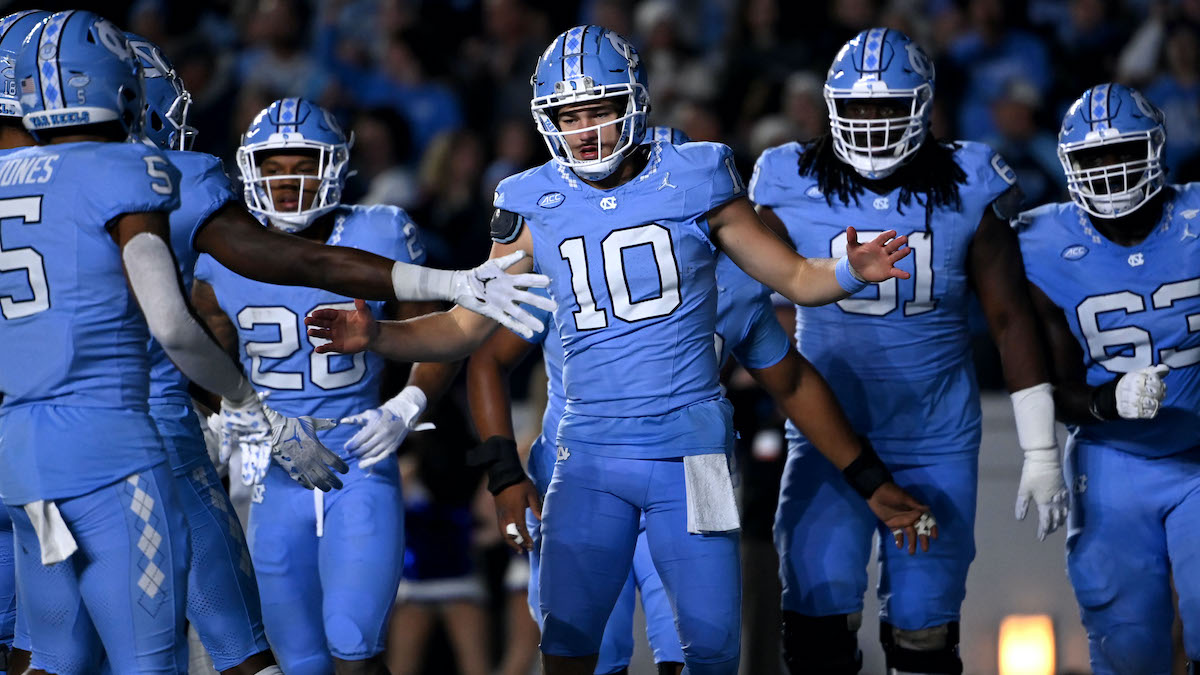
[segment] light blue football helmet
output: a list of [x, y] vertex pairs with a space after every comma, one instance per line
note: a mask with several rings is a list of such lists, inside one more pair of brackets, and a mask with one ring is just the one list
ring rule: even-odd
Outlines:
[[20, 118], [22, 114], [18, 94], [18, 85], [15, 73], [15, 64], [17, 55], [25, 38], [32, 29], [44, 19], [50, 16], [50, 12], [38, 10], [23, 10], [11, 14], [0, 19], [0, 117]]
[[[860, 33], [841, 48], [829, 69], [823, 92], [828, 109], [835, 154], [864, 177], [874, 180], [888, 176], [915, 154], [925, 140], [928, 130], [935, 79], [933, 63], [918, 45], [901, 32], [885, 28], [873, 28]], [[872, 119], [849, 118], [843, 113], [846, 101], [856, 99], [902, 99], [908, 101], [908, 114], [894, 118]]]
[[18, 82], [23, 124], [37, 140], [42, 141], [41, 132], [116, 121], [130, 138], [138, 138], [140, 131], [144, 95], [139, 64], [120, 29], [113, 23], [91, 12], [80, 10], [69, 10], [52, 14], [34, 27], [25, 39], [17, 58], [15, 74]]
[[[320, 106], [301, 98], [286, 98], [274, 102], [257, 115], [243, 136], [236, 154], [236, 161], [241, 177], [245, 202], [249, 211], [266, 216], [275, 227], [290, 232], [305, 230], [315, 219], [339, 206], [348, 169], [349, 155], [354, 136], [348, 139], [332, 114]], [[314, 175], [262, 175], [261, 166], [264, 156], [271, 154], [288, 154], [288, 151], [313, 154], [318, 162], [318, 173]], [[275, 207], [273, 187], [283, 181], [299, 184], [301, 194], [313, 190], [311, 182], [316, 181], [315, 196], [310, 207], [304, 208], [302, 198], [294, 210], [280, 211]]]
[[[1166, 180], [1162, 160], [1166, 136], [1163, 113], [1135, 89], [1114, 83], [1106, 83], [1089, 88], [1066, 112], [1058, 138], [1058, 156], [1065, 173], [1071, 198], [1081, 208], [1092, 215], [1103, 218], [1118, 218], [1137, 210], [1161, 190]], [[1144, 144], [1144, 154], [1134, 161], [1122, 161], [1090, 168], [1080, 161], [1081, 152], [1108, 145], [1131, 143]]]
[[157, 45], [145, 38], [127, 31], [125, 36], [142, 69], [145, 98], [142, 131], [148, 141], [160, 149], [169, 150], [190, 150], [197, 131], [186, 123], [192, 98], [171, 62]]
[[[599, 26], [587, 25], [572, 28], [556, 37], [539, 59], [531, 81], [533, 88], [531, 108], [536, 127], [546, 143], [554, 160], [571, 169], [585, 179], [600, 180], [612, 174], [631, 150], [642, 143], [650, 106], [646, 75], [637, 52], [627, 40], [615, 32]], [[614, 120], [566, 134], [558, 129], [553, 111], [562, 106], [618, 96], [626, 99], [625, 113]], [[565, 136], [592, 131], [614, 124], [621, 124], [619, 139], [611, 150], [598, 145], [596, 159], [580, 159], [573, 156]]]
[[646, 129], [644, 138], [645, 142], [664, 142], [676, 145], [691, 142], [691, 139], [682, 130], [667, 126], [653, 126]]

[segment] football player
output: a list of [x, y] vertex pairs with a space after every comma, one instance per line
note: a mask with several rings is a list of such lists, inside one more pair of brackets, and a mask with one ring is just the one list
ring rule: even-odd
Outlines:
[[[846, 223], [905, 233], [914, 252], [901, 266], [911, 278], [887, 281], [828, 307], [797, 309], [796, 338], [801, 353], [825, 376], [857, 432], [867, 437], [899, 483], [938, 515], [939, 541], [929, 556], [903, 556], [890, 546], [881, 546], [881, 639], [890, 671], [904, 673], [960, 673], [957, 632], [969, 565], [972, 560], [981, 417], [967, 326], [968, 303], [972, 290], [978, 297], [1001, 355], [1025, 458], [1016, 511], [1020, 519], [1031, 501], [1038, 507], [1038, 538], [1043, 538], [1065, 519], [1066, 495], [1054, 431], [1053, 402], [1015, 236], [1006, 223], [1020, 200], [1013, 173], [997, 154], [978, 143], [941, 143], [928, 132], [934, 85], [933, 64], [918, 45], [898, 31], [879, 28], [861, 32], [838, 51], [824, 86], [831, 130], [811, 143], [794, 142], [766, 150], [757, 162], [749, 193], [766, 220], [786, 232], [802, 256], [841, 255]], [[792, 425], [775, 529], [781, 567], [785, 659], [793, 673], [857, 673], [861, 662], [857, 641], [873, 537], [893, 537], [825, 459], [813, 451], [814, 439]], [[881, 370], [856, 355], [885, 352], [904, 368]]]
[[[246, 277], [218, 262], [220, 256], [201, 255], [196, 265], [192, 299], [214, 333], [243, 360], [257, 389], [271, 394], [270, 405], [286, 415], [316, 415], [343, 421], [343, 426], [319, 434], [326, 446], [357, 460], [343, 483], [328, 471], [315, 486], [342, 488], [326, 497], [323, 492], [301, 489], [281, 467], [272, 467], [254, 496], [247, 535], [261, 594], [266, 632], [285, 673], [382, 672], [386, 617], [396, 593], [403, 561], [403, 508], [394, 451], [426, 405], [421, 389], [407, 387], [390, 401], [379, 401], [383, 360], [371, 354], [346, 357], [312, 353], [300, 345], [301, 319], [315, 309], [351, 306], [344, 286], [335, 291], [279, 286], [257, 270]], [[412, 265], [425, 261], [416, 226], [402, 209], [390, 206], [359, 207], [340, 204], [340, 195], [348, 169], [350, 143], [329, 111], [303, 99], [289, 98], [274, 102], [254, 118], [237, 153], [245, 205], [272, 228], [332, 250], [369, 252]], [[383, 315], [385, 302], [375, 301], [371, 310]]]
[[[562, 381], [563, 345], [554, 328], [552, 315], [542, 317], [548, 328], [527, 341], [507, 331], [497, 331], [471, 358], [468, 365], [469, 392], [477, 430], [487, 445], [505, 446], [505, 450], [483, 450], [482, 455], [511, 457], [515, 450], [506, 374], [540, 343], [547, 377], [547, 405], [543, 417], [542, 432], [531, 448], [528, 462], [529, 478], [515, 471], [492, 471], [507, 479], [488, 484], [495, 496], [499, 527], [516, 549], [529, 551], [531, 567], [528, 596], [533, 616], [541, 617], [538, 599], [538, 571], [540, 567], [540, 504], [550, 482], [556, 455], [554, 440], [566, 403]], [[726, 256], [720, 256], [717, 269], [718, 300], [715, 338], [719, 364], [724, 365], [732, 355], [760, 381], [771, 386], [778, 399], [801, 423], [827, 421], [839, 432], [833, 443], [821, 446], [847, 456], [842, 467], [857, 459], [858, 443], [818, 375], [791, 349], [785, 332], [776, 320], [766, 289], [735, 266]], [[660, 674], [675, 675], [684, 664], [674, 618], [660, 578], [651, 560], [643, 523], [634, 552], [633, 569], [605, 628], [596, 674], [626, 673], [633, 650], [633, 617], [636, 592], [640, 592], [647, 626], [647, 635]], [[667, 127], [650, 127], [645, 134], [649, 141], [674, 143], [687, 142], [685, 134]], [[899, 488], [881, 483], [869, 486], [884, 505], [888, 493]], [[891, 522], [902, 527], [908, 513], [891, 513], [899, 517]], [[901, 504], [900, 512], [922, 508], [913, 502]], [[870, 463], [868, 454], [861, 463], [865, 467]], [[882, 472], [867, 481], [883, 478]]]
[[[497, 188], [492, 229], [494, 257], [526, 250], [552, 279], [550, 295], [560, 302], [554, 318], [564, 347], [564, 383], [567, 405], [557, 432], [557, 460], [543, 510], [540, 581], [543, 665], [548, 674], [593, 674], [605, 624], [628, 577], [643, 512], [650, 553], [675, 611], [686, 667], [691, 673], [733, 673], [739, 664], [740, 593], [737, 513], [727, 465], [732, 410], [720, 393], [714, 349], [717, 289], [714, 273], [719, 249], [753, 276], [802, 305], [836, 301], [868, 284], [907, 274], [894, 269], [905, 240], [886, 232], [861, 245], [850, 227], [846, 256], [839, 260], [801, 258], [763, 226], [746, 197], [729, 148], [715, 143], [643, 144], [650, 97], [638, 52], [621, 36], [600, 26], [578, 26], [558, 35], [536, 62], [531, 108], [553, 160], [505, 180]], [[377, 323], [361, 306], [353, 312], [322, 311], [310, 318], [310, 335], [334, 339], [317, 352], [373, 350], [398, 360], [454, 358], [479, 344], [491, 329], [458, 312], [400, 323]]]
[[[22, 10], [0, 19], [0, 112], [0, 153], [36, 144], [22, 123], [20, 103], [17, 97], [17, 83], [14, 72], [16, 56], [25, 37], [35, 25], [51, 13], [38, 10]], [[18, 626], [17, 617], [12, 525], [6, 509], [0, 509], [0, 669], [21, 673], [27, 668], [29, 660], [28, 637], [23, 625]], [[4, 395], [0, 391], [0, 403]]]
[[1098, 674], [1168, 673], [1172, 664], [1173, 577], [1187, 656], [1194, 662], [1200, 657], [1200, 545], [1194, 531], [1200, 512], [1200, 434], [1200, 334], [1200, 257], [1196, 256], [1200, 185], [1167, 185], [1163, 161], [1166, 132], [1163, 114], [1137, 91], [1116, 83], [1090, 87], [1066, 112], [1058, 139], [1058, 151], [1072, 201], [1046, 205], [1022, 214], [1016, 224], [1032, 294], [1051, 348], [1057, 415], [1071, 430], [1066, 452], [1066, 474], [1072, 497], [1067, 536], [1067, 567], [1089, 639], [1092, 671]]
[[250, 383], [193, 318], [179, 286], [169, 243], [167, 213], [179, 206], [179, 174], [157, 150], [125, 141], [139, 134], [143, 93], [139, 64], [117, 26], [88, 11], [65, 11], [48, 16], [31, 29], [16, 59], [15, 70], [24, 124], [40, 145], [7, 152], [0, 161], [0, 223], [4, 269], [20, 271], [0, 286], [0, 338], [5, 346], [0, 383], [6, 397], [0, 410], [0, 454], [8, 470], [0, 473], [0, 493], [14, 522], [21, 615], [26, 619], [34, 668], [55, 673], [95, 673], [103, 654], [115, 672], [177, 672], [186, 667], [183, 589], [187, 539], [163, 449], [147, 405], [149, 373], [145, 343], [154, 334], [173, 361], [199, 384], [223, 397], [224, 419], [236, 440], [257, 452], [269, 451], [268, 422]]

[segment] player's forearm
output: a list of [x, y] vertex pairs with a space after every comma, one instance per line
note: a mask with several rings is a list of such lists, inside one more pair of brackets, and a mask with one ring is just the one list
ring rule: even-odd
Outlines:
[[204, 329], [189, 310], [178, 281], [174, 259], [166, 243], [155, 234], [143, 233], [132, 237], [122, 248], [122, 257], [130, 285], [147, 321], [149, 330], [181, 372], [197, 385], [240, 404], [254, 397], [255, 392], [238, 367]]
[[379, 334], [369, 346], [371, 350], [389, 359], [400, 361], [453, 361], [465, 358], [485, 340], [497, 326], [495, 322], [460, 307], [455, 307], [448, 311], [399, 322], [379, 322]]
[[475, 354], [469, 359], [467, 367], [467, 384], [470, 412], [480, 438], [485, 439], [495, 436], [500, 436], [511, 439], [515, 438], [511, 415], [511, 403], [509, 391], [509, 370], [499, 363], [493, 354], [485, 349]]
[[776, 289], [795, 303], [802, 306], [820, 306], [841, 300], [850, 296], [837, 280], [835, 269], [839, 260], [828, 258], [801, 258], [794, 275], [789, 292]]
[[783, 412], [828, 460], [840, 471], [853, 462], [860, 455], [861, 445], [831, 389], [823, 378], [808, 361], [799, 356], [787, 357], [794, 362], [788, 366], [792, 371], [790, 384], [776, 380], [772, 382], [760, 376], [762, 371], [751, 371], [772, 395]]
[[427, 362], [414, 364], [408, 379], [407, 386], [414, 386], [422, 390], [431, 405], [442, 397], [452, 384], [462, 365], [462, 361], [457, 360], [452, 362]]
[[1101, 422], [1091, 412], [1090, 408], [1094, 393], [1096, 388], [1080, 382], [1060, 382], [1055, 384], [1054, 393], [1055, 411], [1056, 417], [1061, 423], [1074, 425], [1095, 424]]

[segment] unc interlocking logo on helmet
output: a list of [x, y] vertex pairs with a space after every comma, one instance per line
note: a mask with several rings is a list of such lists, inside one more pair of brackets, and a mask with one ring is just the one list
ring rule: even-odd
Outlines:
[[[843, 46], [829, 69], [824, 89], [824, 96], [828, 108], [834, 151], [839, 158], [866, 178], [879, 179], [888, 176], [915, 154], [927, 135], [934, 85], [934, 69], [931, 61], [921, 48], [902, 33], [884, 28], [873, 28], [862, 32]], [[861, 119], [847, 115], [846, 106], [851, 100], [896, 99], [909, 101], [907, 114], [889, 118]]]
[[[612, 174], [632, 149], [642, 143], [649, 109], [649, 95], [645, 75], [636, 49], [624, 37], [600, 26], [576, 26], [556, 37], [542, 54], [531, 80], [533, 95], [530, 106], [536, 128], [542, 136], [555, 161], [586, 179], [598, 180]], [[624, 103], [624, 111], [618, 113], [617, 118], [591, 127], [562, 132], [556, 120], [561, 107], [611, 98]], [[585, 133], [594, 133], [598, 136], [596, 159], [576, 158], [566, 138]], [[606, 143], [602, 139], [604, 129], [619, 124], [619, 136], [615, 143]]]
[[[1165, 182], [1162, 158], [1165, 141], [1164, 115], [1139, 92], [1121, 84], [1105, 83], [1088, 89], [1069, 109], [1064, 118], [1058, 140], [1058, 155], [1068, 182], [1068, 190], [1074, 202], [1087, 213], [1102, 218], [1117, 218], [1137, 210], [1161, 190]], [[1097, 151], [1102, 145], [1113, 149], [1106, 155]], [[1103, 163], [1111, 157], [1118, 157], [1117, 161]]]

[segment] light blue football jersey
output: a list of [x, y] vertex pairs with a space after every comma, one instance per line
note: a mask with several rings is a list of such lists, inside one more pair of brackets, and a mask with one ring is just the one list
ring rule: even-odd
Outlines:
[[[269, 405], [284, 415], [294, 417], [303, 415], [339, 419], [380, 405], [379, 388], [386, 360], [370, 351], [351, 355], [316, 353], [312, 348], [322, 341], [308, 337], [303, 318], [318, 308], [353, 309], [353, 299], [320, 289], [275, 285], [246, 279], [222, 266], [204, 253], [195, 266], [195, 278], [211, 285], [221, 308], [238, 330], [239, 356], [257, 391], [270, 391]], [[340, 206], [334, 213], [336, 222], [327, 244], [357, 248], [399, 261], [421, 264], [425, 256], [416, 226], [405, 212], [395, 206]], [[343, 444], [362, 427], [355, 425], [341, 425], [318, 435], [329, 449], [345, 457]], [[377, 318], [385, 318], [383, 300], [367, 303]]]
[[[815, 365], [829, 383], [856, 431], [867, 435], [883, 459], [898, 462], [919, 462], [946, 455], [978, 452], [981, 419], [967, 326], [969, 293], [967, 251], [984, 211], [1016, 182], [1010, 168], [985, 144], [960, 142], [954, 157], [968, 178], [960, 187], [961, 210], [936, 209], [927, 223], [925, 207], [915, 197], [909, 206], [899, 206], [900, 189], [882, 196], [866, 191], [847, 206], [835, 197], [829, 205], [813, 176], [799, 176], [798, 161], [804, 146], [794, 142], [766, 150], [758, 160], [751, 183], [751, 198], [757, 204], [772, 208], [786, 226], [798, 252], [807, 257], [841, 257], [846, 249], [845, 228], [852, 224], [863, 242], [890, 228], [907, 237], [913, 252], [896, 265], [913, 276], [870, 285], [850, 298], [823, 307], [797, 307], [796, 335], [799, 351]], [[803, 438], [790, 423], [789, 438]]]
[[6, 154], [0, 162], [0, 338], [0, 390], [6, 393], [0, 412], [0, 455], [7, 470], [0, 472], [0, 495], [8, 505], [80, 495], [163, 461], [161, 446], [148, 412], [149, 368], [146, 346], [149, 335], [145, 321], [125, 279], [120, 253], [107, 228], [120, 214], [170, 211], [179, 206], [179, 173], [159, 152], [144, 145], [88, 142], [25, 148]]
[[[741, 270], [726, 255], [720, 255], [717, 265], [716, 279], [718, 287], [718, 313], [715, 335], [715, 351], [721, 365], [733, 354], [744, 367], [758, 369], [768, 368], [782, 360], [791, 348], [787, 335], [775, 317], [768, 289]], [[542, 346], [544, 364], [547, 377], [547, 405], [543, 415], [542, 438], [551, 441], [535, 443], [528, 461], [529, 474], [541, 494], [545, 494], [552, 476], [556, 455], [553, 441], [566, 406], [566, 398], [563, 386], [563, 347], [551, 314], [543, 310], [531, 309], [547, 326], [529, 340]]]
[[[186, 151], [164, 151], [165, 155], [179, 171], [182, 177], [180, 188], [180, 207], [170, 214], [171, 245], [178, 264], [185, 289], [190, 292], [195, 264], [199, 254], [193, 246], [194, 238], [200, 227], [217, 211], [234, 198], [230, 181], [217, 157], [203, 153]], [[149, 344], [151, 367], [150, 406], [163, 404], [190, 405], [187, 379], [170, 361], [156, 340], [151, 338]]]
[[1162, 222], [1145, 240], [1135, 246], [1121, 247], [1096, 232], [1087, 214], [1072, 203], [1046, 205], [1022, 214], [1015, 222], [1029, 280], [1061, 308], [1082, 351], [1089, 385], [1097, 386], [1130, 371], [1162, 363], [1172, 367], [1164, 380], [1168, 391], [1154, 420], [1120, 420], [1080, 426], [1072, 431], [1079, 438], [1148, 457], [1167, 456], [1200, 446], [1200, 309], [1200, 183], [1168, 187], [1176, 192], [1165, 203]]
[[[550, 294], [558, 306], [554, 317], [563, 341], [566, 409], [558, 431], [558, 444], [600, 455], [639, 458], [671, 457], [724, 451], [730, 416], [728, 404], [721, 398], [713, 339], [716, 315], [716, 248], [710, 240], [705, 215], [712, 209], [745, 193], [727, 146], [711, 143], [667, 144], [650, 143], [650, 159], [641, 173], [625, 184], [607, 191], [593, 188], [554, 161], [506, 179], [497, 187], [495, 207], [518, 215], [532, 232], [535, 265], [551, 278]], [[494, 235], [498, 241], [511, 241], [520, 230]]]

